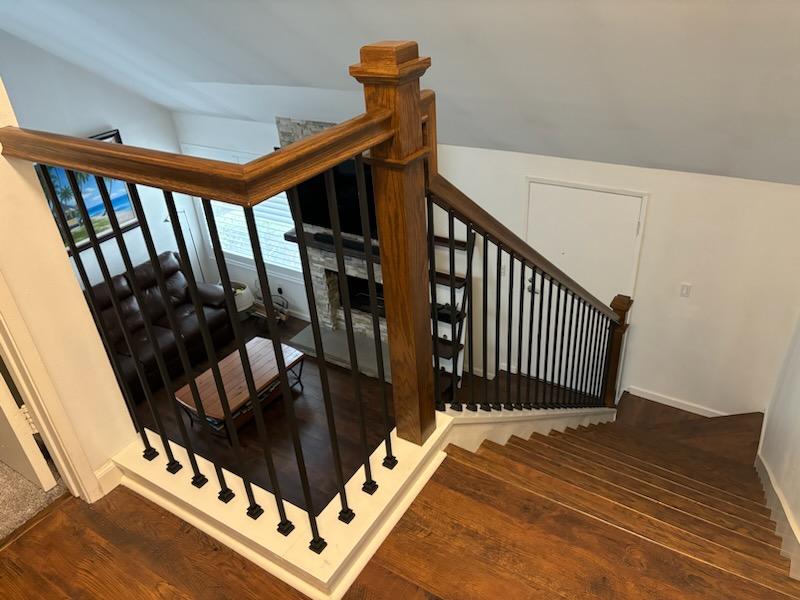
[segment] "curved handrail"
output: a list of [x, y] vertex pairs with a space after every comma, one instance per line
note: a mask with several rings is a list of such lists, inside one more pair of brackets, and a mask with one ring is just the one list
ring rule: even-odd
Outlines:
[[620, 323], [620, 316], [610, 307], [594, 296], [555, 265], [534, 249], [440, 174], [436, 173], [429, 177], [429, 190], [445, 207], [453, 210], [459, 217], [468, 222], [473, 229], [481, 234], [485, 234], [515, 256], [542, 270], [545, 274], [581, 298], [615, 323]]
[[253, 206], [391, 138], [394, 134], [390, 111], [382, 109], [365, 113], [242, 165], [125, 145], [7, 126], [0, 129], [0, 140], [3, 155], [103, 176], [245, 206]]

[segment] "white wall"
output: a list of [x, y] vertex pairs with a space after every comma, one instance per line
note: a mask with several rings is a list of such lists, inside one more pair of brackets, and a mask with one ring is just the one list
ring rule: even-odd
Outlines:
[[[622, 389], [629, 388], [660, 401], [709, 414], [725, 414], [764, 410], [777, 380], [800, 303], [800, 246], [797, 242], [797, 226], [800, 221], [800, 186], [573, 160], [536, 155], [451, 146], [439, 146], [439, 171], [524, 240], [528, 197], [527, 176], [643, 192], [650, 194], [639, 275], [625, 358]], [[681, 281], [693, 283], [691, 298], [679, 298]], [[493, 271], [490, 275], [490, 298], [494, 286]]]
[[[125, 144], [175, 152], [180, 151], [171, 114], [166, 109], [0, 30], [0, 71], [21, 127], [80, 136], [87, 136], [111, 129], [119, 129]], [[139, 185], [139, 191], [156, 245], [160, 250], [173, 249], [175, 245], [170, 224], [164, 222], [166, 210], [161, 192]], [[135, 265], [148, 259], [147, 253], [138, 228], [124, 234]], [[102, 247], [112, 273], [118, 273], [124, 270], [115, 241], [106, 241]], [[87, 250], [81, 253], [92, 281], [97, 283], [101, 278], [93, 252]], [[177, 202], [188, 211], [195, 211], [186, 198], [177, 196]]]

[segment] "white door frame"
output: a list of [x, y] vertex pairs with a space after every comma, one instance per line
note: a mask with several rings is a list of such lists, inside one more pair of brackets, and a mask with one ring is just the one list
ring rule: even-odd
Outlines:
[[[650, 194], [646, 192], [595, 184], [562, 180], [558, 180], [528, 176], [526, 180], [526, 190], [527, 194], [525, 220], [525, 235], [528, 240], [531, 191], [531, 184], [539, 184], [583, 190], [615, 194], [640, 198], [641, 202], [637, 235], [634, 247], [633, 265], [630, 277], [631, 298], [635, 300], [639, 271], [642, 247], [645, 233], [647, 210]], [[623, 341], [620, 358], [620, 366], [617, 381], [621, 383], [624, 371], [628, 336], [626, 335]], [[635, 301], [628, 316], [629, 324], [635, 312], [636, 305]], [[615, 401], [621, 394], [622, 390], [618, 387]]]

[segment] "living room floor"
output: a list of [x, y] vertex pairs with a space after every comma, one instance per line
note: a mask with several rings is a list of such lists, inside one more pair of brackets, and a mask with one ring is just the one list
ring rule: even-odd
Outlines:
[[[302, 376], [303, 390], [293, 389], [294, 406], [312, 494], [313, 512], [318, 515], [337, 494], [335, 475], [317, 361], [307, 355]], [[244, 458], [240, 464], [235, 461], [232, 447], [223, 436], [212, 434], [198, 423], [192, 426], [182, 410], [181, 416], [189, 433], [195, 452], [237, 474], [247, 476], [253, 483], [271, 491], [262, 446], [253, 420], [238, 430]], [[349, 479], [361, 467], [363, 458], [358, 425], [358, 408], [353, 391], [351, 371], [328, 363], [327, 369], [345, 480]], [[276, 400], [263, 409], [280, 487], [285, 499], [301, 508], [305, 507], [287, 416], [282, 401]], [[381, 387], [378, 380], [361, 374], [360, 379], [366, 422], [368, 446], [371, 454], [383, 441], [383, 420]], [[170, 440], [182, 444], [174, 411], [163, 388], [155, 394], [155, 404]], [[247, 341], [257, 336], [268, 338], [265, 320], [252, 315], [242, 323]], [[309, 324], [303, 320], [291, 318], [281, 326], [281, 338], [284, 343]], [[137, 415], [145, 428], [156, 429], [146, 401], [137, 405]], [[373, 461], [373, 476], [380, 486], [382, 465]], [[220, 358], [236, 350], [234, 343], [219, 352]], [[214, 473], [205, 473], [211, 486], [218, 486]], [[196, 372], [201, 373], [209, 365], [198, 365]], [[186, 382], [177, 380], [173, 383], [177, 389]]]

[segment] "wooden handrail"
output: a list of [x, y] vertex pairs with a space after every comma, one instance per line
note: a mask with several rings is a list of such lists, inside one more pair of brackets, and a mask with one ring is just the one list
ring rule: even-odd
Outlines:
[[393, 137], [392, 111], [384, 109], [375, 109], [242, 165], [125, 145], [13, 127], [0, 127], [0, 142], [3, 156], [27, 160], [168, 190], [246, 206], [253, 206]]
[[594, 296], [555, 265], [534, 249], [441, 175], [437, 173], [430, 177], [428, 190], [448, 208], [454, 210], [457, 215], [468, 222], [478, 233], [487, 235], [509, 252], [542, 270], [548, 276], [581, 298], [615, 323], [620, 323], [620, 316], [609, 306]]

